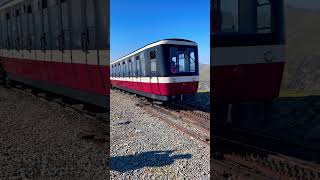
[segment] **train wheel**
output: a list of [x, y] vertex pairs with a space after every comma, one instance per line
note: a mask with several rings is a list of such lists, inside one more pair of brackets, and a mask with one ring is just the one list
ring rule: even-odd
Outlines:
[[5, 87], [7, 87], [8, 81], [7, 74], [6, 76], [6, 71], [4, 70], [3, 65], [2, 67], [0, 63], [0, 84], [4, 86]]
[[226, 130], [226, 124], [228, 119], [229, 107], [230, 107], [228, 103], [214, 103], [213, 106], [213, 117], [210, 124], [211, 124], [211, 131], [210, 133], [213, 138], [213, 141], [211, 142], [212, 148], [211, 152], [212, 158], [218, 160], [222, 160], [224, 157], [223, 153], [224, 151], [223, 145], [221, 143], [220, 144], [218, 139], [215, 140], [214, 137], [223, 137], [224, 134]]
[[264, 121], [260, 124], [262, 125], [261, 128], [265, 127], [266, 126], [267, 126], [270, 121], [272, 117], [273, 112], [272, 111], [273, 104], [273, 100], [268, 100], [264, 102], [263, 115], [262, 121]]

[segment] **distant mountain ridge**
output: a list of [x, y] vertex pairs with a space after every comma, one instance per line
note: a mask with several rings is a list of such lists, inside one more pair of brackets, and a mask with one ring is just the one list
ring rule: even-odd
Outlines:
[[205, 90], [210, 91], [210, 65], [208, 64], [201, 64], [200, 62], [199, 67], [199, 77], [200, 75], [199, 80], [200, 78], [199, 88], [197, 89], [201, 90]]

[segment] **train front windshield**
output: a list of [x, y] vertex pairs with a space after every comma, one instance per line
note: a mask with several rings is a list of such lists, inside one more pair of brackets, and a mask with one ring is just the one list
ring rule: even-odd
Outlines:
[[212, 46], [225, 46], [248, 45], [271, 44], [280, 44], [283, 39], [283, 15], [282, 8], [283, 4], [282, 0], [245, 0], [247, 1], [239, 0], [213, 0], [212, 29], [213, 39]]
[[188, 48], [184, 47], [170, 47], [170, 61], [171, 59], [170, 66], [170, 70], [172, 74], [189, 73], [195, 73], [197, 69], [196, 68], [197, 62], [196, 53], [196, 49], [192, 47]]

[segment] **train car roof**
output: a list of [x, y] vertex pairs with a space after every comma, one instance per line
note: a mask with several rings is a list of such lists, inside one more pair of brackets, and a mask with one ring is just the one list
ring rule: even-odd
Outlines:
[[123, 57], [116, 60], [110, 63], [112, 64], [116, 63], [133, 55], [137, 53], [141, 52], [145, 50], [156, 46], [166, 44], [177, 45], [181, 45], [198, 46], [196, 45], [198, 44], [193, 41], [188, 40], [184, 39], [173, 38], [171, 39], [165, 39], [154, 42], [146, 45], [136, 50], [131, 53], [126, 55]]
[[2, 10], [6, 8], [22, 2], [26, 0], [0, 0], [0, 10]]

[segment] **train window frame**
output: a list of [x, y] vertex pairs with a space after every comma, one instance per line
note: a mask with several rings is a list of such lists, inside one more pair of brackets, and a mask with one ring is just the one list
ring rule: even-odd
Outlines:
[[[244, 46], [263, 45], [284, 44], [285, 42], [284, 27], [284, 23], [283, 0], [270, 0], [271, 6], [271, 11], [272, 21], [271, 19], [272, 32], [268, 33], [233, 33], [235, 34], [229, 33], [216, 33], [221, 27], [221, 20], [220, 22], [221, 17], [220, 10], [221, 0], [212, 0], [212, 8], [210, 13], [211, 19], [211, 39], [210, 37], [212, 47], [223, 47], [240, 46]], [[240, 0], [237, 1], [240, 2]]]
[[131, 59], [132, 63], [132, 71], [133, 77], [137, 77], [137, 71], [136, 73], [137, 70], [136, 61], [134, 56], [133, 55]]
[[50, 30], [49, 38], [51, 39], [50, 44], [52, 50], [61, 50], [59, 39], [60, 39], [59, 36], [61, 34], [62, 28], [61, 26], [62, 22], [61, 23], [60, 5], [56, 4], [47, 8], [48, 19], [50, 24], [49, 26], [51, 27]]
[[156, 50], [154, 50], [156, 49], [152, 50], [149, 52], [150, 64], [150, 70], [151, 76], [157, 76], [157, 61]]
[[[196, 46], [168, 46], [168, 48], [170, 60], [167, 67], [168, 67], [167, 71], [172, 75], [175, 76], [179, 76], [193, 74], [198, 73], [198, 69], [196, 65], [198, 64], [198, 55], [197, 50], [198, 50]], [[191, 55], [193, 52], [193, 59], [191, 59]], [[181, 70], [181, 66], [183, 67], [182, 72]], [[193, 70], [191, 67], [193, 64]], [[183, 58], [183, 63], [182, 61]]]
[[127, 72], [128, 70], [127, 75], [129, 77], [131, 77], [131, 60], [127, 59], [127, 63], [128, 61], [127, 66]]
[[135, 59], [136, 59], [136, 66], [137, 76], [141, 76], [141, 70], [140, 65], [141, 67], [140, 61], [140, 57], [138, 54]]
[[141, 52], [139, 56], [140, 57], [141, 71], [141, 76], [145, 77], [146, 75], [146, 62], [145, 53], [143, 52]]
[[151, 50], [149, 53], [150, 60], [156, 59], [156, 51], [155, 50]]
[[3, 32], [2, 25], [3, 21], [0, 16], [0, 55], [2, 56], [3, 43], [2, 36], [2, 30]]

